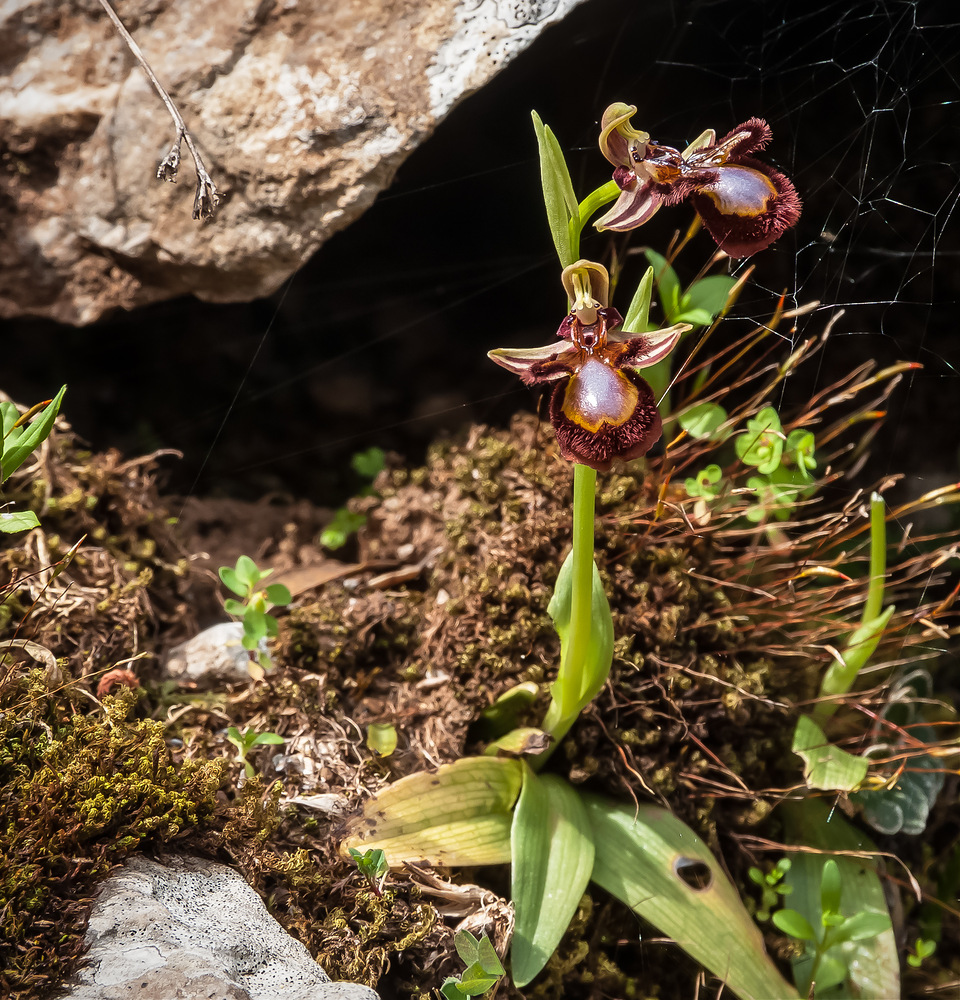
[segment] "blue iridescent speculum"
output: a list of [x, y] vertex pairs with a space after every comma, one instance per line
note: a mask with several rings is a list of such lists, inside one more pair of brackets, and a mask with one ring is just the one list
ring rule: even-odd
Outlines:
[[518, 375], [529, 386], [553, 384], [549, 413], [563, 457], [603, 472], [609, 469], [614, 459], [633, 459], [645, 454], [661, 436], [662, 422], [653, 391], [638, 371], [657, 363], [671, 352], [689, 326], [682, 323], [653, 334], [629, 334], [618, 330], [624, 321], [618, 311], [608, 305], [609, 277], [603, 265], [581, 259], [563, 270], [562, 281], [572, 307], [557, 329], [559, 341], [536, 349], [497, 349], [488, 354], [492, 360]]

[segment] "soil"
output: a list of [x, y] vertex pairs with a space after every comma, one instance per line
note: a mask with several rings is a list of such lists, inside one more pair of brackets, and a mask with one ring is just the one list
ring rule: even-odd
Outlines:
[[[759, 257], [753, 289], [735, 312], [719, 351], [749, 334], [781, 289], [849, 309], [821, 350], [774, 390], [785, 426], [815, 426], [820, 487], [782, 522], [747, 523], [747, 492], [713, 516], [687, 496], [682, 483], [715, 457], [708, 443], [685, 440], [600, 478], [598, 560], [617, 634], [612, 678], [554, 755], [549, 767], [582, 788], [669, 806], [716, 851], [746, 899], [757, 898], [746, 871], [781, 858], [786, 837], [775, 805], [803, 782], [799, 759], [789, 751], [794, 722], [864, 605], [867, 490], [880, 483], [890, 501], [890, 600], [897, 609], [859, 694], [837, 715], [831, 736], [855, 751], [877, 740], [891, 677], [917, 663], [936, 678], [927, 716], [955, 744], [955, 579], [958, 523], [950, 504], [917, 497], [956, 478], [956, 268], [930, 265], [957, 254], [947, 139], [956, 81], [924, 50], [898, 64], [895, 26], [826, 4], [793, 21], [777, 4], [661, 4], [646, 20], [613, 0], [592, 0], [472, 99], [402, 169], [396, 187], [270, 300], [228, 307], [178, 300], [76, 331], [30, 320], [6, 324], [4, 390], [28, 404], [71, 382], [58, 432], [5, 488], [5, 501], [36, 510], [43, 530], [4, 540], [0, 555], [0, 639], [22, 642], [0, 653], [0, 814], [10, 818], [0, 832], [0, 992], [26, 1000], [45, 996], [81, 957], [84, 922], [98, 880], [132, 851], [200, 851], [237, 867], [333, 976], [375, 984], [385, 999], [425, 996], [460, 966], [451, 943], [459, 919], [503, 942], [509, 922], [505, 868], [442, 872], [433, 877], [393, 870], [380, 897], [338, 851], [348, 817], [389, 781], [479, 752], [488, 738], [480, 716], [502, 692], [524, 681], [539, 692], [525, 722], [541, 720], [559, 649], [546, 606], [570, 539], [570, 468], [557, 456], [550, 426], [525, 413], [531, 397], [478, 361], [489, 348], [541, 344], [555, 327], [559, 285], [543, 217], [528, 109], [537, 108], [569, 153], [578, 190], [608, 179], [595, 151], [595, 119], [609, 100], [643, 100], [662, 141], [762, 113], [773, 124], [775, 161], [795, 178], [806, 203], [798, 229]], [[608, 895], [591, 887], [548, 970], [522, 993], [504, 983], [499, 997], [688, 997], [703, 989], [694, 963]], [[289, 583], [296, 600], [280, 617], [273, 671], [227, 690], [181, 690], [162, 677], [162, 657], [178, 643], [225, 617], [216, 569], [245, 553]], [[871, 834], [920, 881], [925, 904], [915, 903], [890, 860], [897, 940], [957, 939], [955, 775], [950, 775], [922, 836]], [[824, 330], [824, 310], [745, 356], [724, 403], [746, 420], [790, 351]], [[318, 531], [362, 486], [348, 458], [371, 444], [393, 451], [373, 495], [348, 501], [368, 521], [335, 560], [318, 542]], [[905, 967], [905, 995], [923, 996], [960, 978], [957, 959], [945, 948], [918, 971]], [[250, 755], [258, 774], [247, 780], [225, 733], [230, 725], [280, 733], [287, 744]], [[891, 395], [857, 366], [922, 360]], [[365, 745], [368, 725], [393, 723], [399, 748], [381, 759]], [[643, 237], [662, 250], [682, 223], [662, 212]], [[768, 948], [789, 977], [789, 943], [764, 923]], [[952, 7], [932, 2], [903, 10], [948, 24]], [[325, 813], [289, 801], [313, 793], [332, 797]], [[749, 471], [726, 459], [732, 490], [745, 489]], [[887, 115], [887, 84], [910, 98]], [[588, 252], [608, 256], [612, 244], [592, 236]], [[62, 776], [43, 770], [55, 745]], [[640, 266], [626, 256], [625, 286]], [[829, 803], [857, 813], [842, 794]]]
[[[571, 467], [558, 456], [549, 426], [523, 415], [505, 430], [480, 426], [435, 444], [419, 469], [394, 460], [352, 509], [367, 519], [346, 562], [335, 563], [317, 547], [316, 530], [329, 515], [306, 504], [206, 501], [162, 496], [156, 485], [161, 455], [132, 460], [84, 451], [65, 423], [9, 485], [14, 504], [34, 507], [44, 525], [2, 551], [4, 635], [35, 644], [8, 650], [0, 686], [7, 740], [26, 756], [1, 761], [7, 809], [51, 801], [63, 824], [2, 842], [4, 871], [39, 873], [39, 905], [16, 878], [6, 883], [5, 935], [25, 945], [5, 955], [1, 982], [14, 997], [41, 997], [81, 954], [82, 922], [97, 880], [133, 850], [204, 852], [237, 866], [333, 976], [376, 985], [384, 998], [426, 996], [459, 967], [435, 878], [394, 869], [381, 897], [339, 852], [344, 817], [392, 780], [480, 752], [489, 738], [481, 715], [500, 694], [523, 682], [539, 693], [520, 724], [541, 719], [560, 649], [546, 608], [570, 537]], [[816, 497], [785, 519], [749, 523], [748, 470], [732, 462], [730, 502], [711, 513], [681, 486], [714, 446], [686, 437], [659, 458], [629, 463], [600, 478], [597, 559], [613, 615], [616, 641], [612, 679], [567, 736], [548, 766], [578, 787], [667, 806], [711, 846], [744, 890], [747, 868], [783, 850], [775, 805], [801, 783], [790, 741], [798, 706], [809, 705], [834, 648], [862, 602], [867, 531], [859, 497], [844, 480], [878, 428], [876, 398], [894, 388], [858, 373], [824, 394], [833, 404], [784, 415], [784, 427], [817, 424], [822, 482]], [[281, 615], [272, 669], [228, 690], [183, 690], [162, 679], [164, 652], [223, 614], [214, 566], [233, 560], [254, 528], [262, 542], [254, 556], [295, 590], [295, 603]], [[689, 994], [698, 972], [677, 949], [635, 942], [657, 934], [593, 886], [547, 970], [522, 992], [504, 983], [501, 997], [675, 996]], [[944, 562], [957, 543], [955, 528], [901, 549], [886, 587], [898, 610], [873, 659], [881, 665], [927, 656], [930, 640], [956, 632]], [[440, 872], [441, 891], [459, 899], [458, 915], [505, 944], [509, 922], [503, 870]], [[855, 743], [865, 738], [888, 693], [889, 667], [837, 719], [836, 734]], [[740, 394], [723, 400], [743, 420], [757, 411], [775, 378], [756, 349], [733, 378]], [[258, 775], [246, 781], [224, 730], [229, 725], [279, 733], [287, 744], [251, 754]], [[945, 805], [927, 824], [926, 844], [948, 857], [957, 829]], [[27, 755], [24, 732], [48, 733], [63, 761], [55, 787], [42, 768], [44, 739]], [[397, 750], [383, 759], [365, 745], [369, 725], [392, 723], [399, 737]], [[918, 841], [903, 836], [877, 839], [919, 873], [926, 871]], [[315, 794], [332, 796], [342, 809], [318, 814], [289, 800]], [[937, 687], [940, 724], [953, 720], [949, 680]], [[43, 957], [62, 936], [60, 966], [48, 968]], [[772, 954], [789, 955], [785, 939], [767, 933]], [[915, 937], [917, 910], [900, 927]], [[153, 822], [161, 803], [169, 822]]]

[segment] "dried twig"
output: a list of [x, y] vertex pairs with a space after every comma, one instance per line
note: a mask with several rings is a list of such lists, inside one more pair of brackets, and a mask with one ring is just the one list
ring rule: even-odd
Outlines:
[[193, 219], [204, 219], [212, 216], [219, 202], [219, 198], [216, 187], [206, 170], [199, 153], [181, 115], [143, 55], [139, 47], [107, 0], [98, 0], [132, 54], [146, 74], [173, 119], [176, 129], [176, 138], [170, 150], [161, 162], [157, 171], [157, 178], [176, 183], [181, 154], [181, 143], [185, 140], [194, 161], [197, 177], [197, 186], [192, 215]]

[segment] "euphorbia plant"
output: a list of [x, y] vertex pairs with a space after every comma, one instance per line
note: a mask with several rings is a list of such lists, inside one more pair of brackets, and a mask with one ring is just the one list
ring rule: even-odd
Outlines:
[[[561, 150], [552, 132], [534, 115], [548, 219], [561, 264], [568, 306], [552, 343], [535, 349], [498, 349], [489, 356], [529, 385], [550, 387], [549, 414], [562, 455], [574, 464], [573, 545], [560, 573], [549, 609], [561, 641], [560, 665], [540, 728], [500, 732], [483, 757], [466, 758], [430, 774], [411, 775], [380, 792], [356, 822], [341, 850], [381, 848], [392, 865], [417, 858], [444, 865], [511, 864], [516, 923], [511, 952], [511, 974], [518, 987], [532, 981], [555, 950], [591, 879], [659, 927], [743, 998], [796, 997], [766, 955], [761, 935], [717, 861], [692, 830], [660, 806], [627, 807], [599, 796], [582, 793], [557, 775], [536, 773], [609, 678], [613, 655], [613, 623], [594, 558], [594, 514], [597, 473], [609, 470], [614, 461], [641, 458], [656, 444], [663, 430], [657, 395], [640, 372], [665, 360], [693, 324], [680, 321], [660, 330], [648, 327], [653, 268], [646, 274], [624, 317], [609, 303], [610, 281], [606, 267], [579, 257], [580, 234], [594, 213], [619, 196], [617, 206], [597, 226], [624, 229], [641, 224], [659, 207], [690, 196], [711, 233], [729, 253], [743, 256], [763, 248], [797, 220], [800, 202], [787, 178], [747, 156], [770, 138], [765, 124], [753, 118], [717, 145], [709, 132], [684, 154], [655, 145], [628, 125], [632, 107], [614, 104], [605, 114], [599, 146], [618, 168], [613, 180], [577, 201]], [[726, 296], [696, 322], [711, 321], [729, 301]]]

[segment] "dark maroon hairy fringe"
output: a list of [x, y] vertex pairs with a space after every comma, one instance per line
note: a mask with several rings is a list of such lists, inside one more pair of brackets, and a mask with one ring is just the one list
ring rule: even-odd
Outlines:
[[566, 383], [562, 383], [554, 389], [550, 402], [550, 418], [555, 430], [561, 453], [565, 459], [589, 466], [601, 472], [609, 471], [614, 459], [627, 460], [644, 456], [662, 435], [662, 422], [652, 389], [640, 375], [628, 369], [620, 369], [641, 390], [637, 408], [627, 422], [618, 426], [602, 426], [598, 432], [592, 433], [568, 419], [561, 410]]
[[795, 225], [800, 216], [802, 203], [793, 185], [784, 175], [761, 162], [749, 157], [739, 157], [736, 163], [759, 170], [771, 180], [777, 192], [771, 208], [764, 214], [754, 217], [721, 214], [709, 196], [695, 192], [691, 197], [692, 202], [706, 227], [722, 250], [732, 257], [744, 257], [749, 256], [767, 247], [787, 230]]

